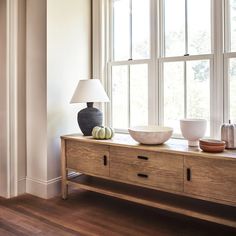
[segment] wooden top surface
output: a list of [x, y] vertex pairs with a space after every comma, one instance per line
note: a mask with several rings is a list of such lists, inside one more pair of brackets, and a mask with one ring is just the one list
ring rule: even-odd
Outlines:
[[61, 136], [62, 139], [75, 140], [77, 140], [83, 142], [94, 143], [113, 146], [128, 147], [130, 147], [149, 151], [180, 154], [186, 155], [207, 157], [209, 158], [216, 157], [220, 159], [227, 159], [231, 158], [236, 160], [236, 150], [225, 150], [224, 152], [220, 153], [209, 153], [201, 151], [201, 149], [197, 147], [189, 147], [186, 140], [176, 139], [171, 139], [169, 140], [165, 143], [161, 145], [146, 145], [140, 144], [134, 140], [132, 138], [129, 134], [120, 134], [116, 133], [114, 137], [112, 139], [108, 140], [97, 140], [92, 138], [94, 137], [90, 136], [84, 136], [81, 134], [73, 134]]

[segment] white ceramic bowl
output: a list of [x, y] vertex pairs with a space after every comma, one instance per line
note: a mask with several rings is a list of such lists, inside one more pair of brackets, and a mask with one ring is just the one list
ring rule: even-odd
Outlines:
[[187, 141], [188, 139], [188, 145], [191, 146], [198, 146], [200, 137], [201, 138], [204, 137], [206, 130], [207, 124], [207, 120], [203, 119], [184, 119], [180, 120], [180, 128], [183, 136]]
[[169, 127], [157, 126], [137, 126], [128, 129], [130, 134], [133, 139], [140, 143], [144, 144], [148, 144], [152, 145], [157, 144], [161, 144], [167, 141], [171, 136], [173, 132], [173, 129]]

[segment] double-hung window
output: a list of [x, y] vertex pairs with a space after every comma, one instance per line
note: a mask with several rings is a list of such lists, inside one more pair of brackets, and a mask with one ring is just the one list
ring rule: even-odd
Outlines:
[[114, 0], [111, 2], [112, 6], [112, 20], [111, 51], [110, 74], [112, 94], [111, 93], [112, 106], [111, 108], [112, 124], [116, 129], [123, 130], [127, 130], [128, 127], [139, 124], [148, 124], [148, 82], [151, 59], [150, 61], [151, 53], [150, 42], [151, 38], [150, 25], [150, 0]]
[[174, 127], [175, 133], [179, 134], [179, 119], [184, 118], [203, 118], [208, 120], [208, 136], [210, 131], [210, 107], [211, 99], [210, 94], [213, 72], [212, 74], [213, 59], [211, 37], [212, 28], [211, 19], [211, 0], [164, 0], [161, 5], [162, 19], [161, 29], [162, 35], [162, 46], [161, 44], [162, 53], [159, 59], [159, 66], [160, 72], [159, 77], [161, 81], [161, 87], [160, 91], [163, 95], [160, 99], [159, 105], [161, 113], [160, 120], [163, 125]]
[[[125, 131], [130, 126], [151, 124], [170, 126], [174, 128], [175, 137], [180, 135], [179, 120], [183, 118], [200, 118], [207, 119], [208, 123], [207, 136], [214, 136], [220, 124], [228, 119], [236, 120], [236, 0], [107, 0], [109, 4], [109, 42], [107, 46], [109, 54], [107, 66], [108, 70], [107, 77], [111, 98], [111, 102], [108, 110], [110, 123], [117, 131]], [[217, 85], [223, 92], [218, 95], [216, 91]], [[222, 105], [215, 102], [224, 97]], [[218, 71], [222, 71], [222, 76], [217, 75]], [[216, 114], [223, 111], [222, 116]]]

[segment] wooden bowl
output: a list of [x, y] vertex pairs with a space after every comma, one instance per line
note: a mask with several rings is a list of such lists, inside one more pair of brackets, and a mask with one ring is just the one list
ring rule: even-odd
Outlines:
[[213, 144], [209, 145], [205, 145], [200, 143], [200, 150], [201, 148], [204, 152], [217, 153], [223, 152], [225, 148], [225, 144], [223, 145], [211, 145]]
[[214, 139], [201, 139], [199, 140], [199, 144], [200, 144], [208, 146], [225, 146], [225, 141], [218, 140]]

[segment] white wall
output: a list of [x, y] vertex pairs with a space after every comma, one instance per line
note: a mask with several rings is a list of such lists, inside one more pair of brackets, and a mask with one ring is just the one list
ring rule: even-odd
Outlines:
[[47, 7], [47, 115], [48, 125], [47, 129], [48, 149], [48, 166], [53, 167], [54, 168], [48, 168], [48, 180], [55, 178], [60, 176], [60, 136], [64, 134], [79, 132], [77, 121], [77, 113], [81, 105], [73, 105], [69, 104], [71, 98], [75, 89], [79, 79], [91, 79], [91, 4], [89, 0], [48, 0]]
[[73, 132], [79, 132], [76, 118], [78, 109], [82, 106], [72, 105], [68, 104], [79, 79], [86, 79], [91, 77], [91, 0], [27, 0], [27, 192], [45, 198], [50, 198], [60, 192], [60, 135]]
[[27, 33], [26, 37], [27, 43], [26, 51], [27, 53], [26, 57], [27, 87], [26, 91], [27, 97], [27, 177], [26, 188], [27, 192], [35, 195], [40, 194], [42, 197], [46, 195], [47, 173], [47, 59], [46, 55], [47, 51], [46, 22], [46, 0], [27, 0]]

